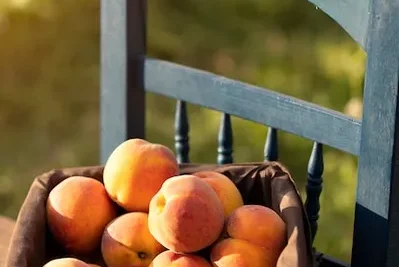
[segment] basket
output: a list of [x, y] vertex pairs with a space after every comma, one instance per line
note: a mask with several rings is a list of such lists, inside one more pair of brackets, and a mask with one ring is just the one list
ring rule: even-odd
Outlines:
[[[253, 163], [219, 165], [207, 164], [180, 164], [180, 174], [190, 174], [198, 171], [209, 170], [219, 172], [227, 176], [234, 182], [241, 193], [245, 204], [257, 204], [270, 207], [280, 215], [287, 225], [287, 243], [278, 260], [276, 267], [301, 267], [316, 266], [311, 243], [309, 223], [298, 191], [287, 169], [281, 164], [277, 162], [257, 162]], [[48, 230], [46, 219], [46, 201], [50, 191], [58, 184], [68, 177], [77, 175], [91, 177], [102, 182], [103, 166], [98, 166], [72, 168], [53, 170], [36, 177], [20, 210], [9, 246], [4, 267], [41, 267], [50, 260], [59, 257], [67, 256], [66, 252], [55, 241]], [[106, 267], [102, 260], [100, 251], [83, 259]]]

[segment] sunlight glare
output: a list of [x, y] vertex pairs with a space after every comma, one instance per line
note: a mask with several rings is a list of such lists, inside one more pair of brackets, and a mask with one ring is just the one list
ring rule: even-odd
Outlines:
[[11, 0], [11, 6], [18, 8], [23, 8], [27, 6], [31, 1], [32, 0]]

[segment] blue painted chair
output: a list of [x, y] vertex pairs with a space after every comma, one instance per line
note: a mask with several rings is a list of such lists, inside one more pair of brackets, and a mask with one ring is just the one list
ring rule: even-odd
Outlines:
[[[151, 92], [177, 99], [176, 118], [176, 149], [179, 162], [188, 162], [188, 123], [185, 102], [191, 103], [222, 112], [222, 118], [219, 136], [218, 163], [222, 164], [232, 162], [232, 133], [230, 116], [236, 116], [269, 126], [265, 149], [265, 159], [277, 160], [277, 130], [285, 131], [315, 141], [308, 167], [307, 199], [305, 203], [314, 237], [316, 233], [319, 208], [319, 198], [322, 188], [323, 158], [323, 144], [359, 156], [357, 192], [351, 266], [358, 267], [399, 266], [399, 158], [398, 97], [399, 73], [399, 0], [310, 0], [340, 24], [367, 53], [367, 63], [364, 96], [363, 120], [360, 122], [335, 111], [265, 89], [215, 75], [211, 73], [156, 59], [146, 57], [146, 0], [101, 0], [101, 67], [101, 159], [103, 164], [111, 151], [121, 142], [129, 138], [137, 137], [144, 138], [145, 108], [145, 92]], [[349, 263], [341, 263], [324, 255], [322, 266], [349, 266]]]

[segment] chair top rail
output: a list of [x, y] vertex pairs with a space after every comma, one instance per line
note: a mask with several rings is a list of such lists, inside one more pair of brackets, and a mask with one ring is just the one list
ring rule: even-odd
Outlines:
[[335, 1], [327, 0], [307, 0], [314, 4], [328, 15], [346, 31], [366, 52], [367, 28], [370, 14], [369, 9], [369, 0], [333, 0]]
[[225, 113], [285, 131], [326, 145], [354, 155], [359, 155], [360, 134], [361, 122], [339, 112], [305, 101], [260, 87], [244, 83], [208, 72], [166, 61], [145, 57], [144, 62], [144, 86], [146, 91], [181, 100]]

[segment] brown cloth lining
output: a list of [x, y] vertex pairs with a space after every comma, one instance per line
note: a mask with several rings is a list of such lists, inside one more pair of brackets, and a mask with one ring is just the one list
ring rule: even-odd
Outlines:
[[[276, 267], [302, 267], [315, 266], [310, 237], [310, 228], [299, 193], [287, 169], [277, 162], [254, 163], [217, 165], [184, 164], [180, 166], [181, 174], [187, 174], [202, 170], [212, 170], [222, 173], [230, 178], [237, 186], [243, 197], [245, 204], [258, 204], [270, 207], [278, 213], [287, 224], [287, 245], [281, 254]], [[51, 259], [68, 255], [54, 240], [48, 231], [46, 223], [46, 200], [50, 191], [59, 183], [68, 177], [77, 175], [91, 177], [102, 182], [102, 175], [103, 167], [99, 166], [74, 168], [54, 170], [36, 177], [20, 210], [9, 247], [4, 267], [41, 267]], [[96, 254], [84, 259], [90, 263], [98, 263], [105, 267], [98, 250]]]

